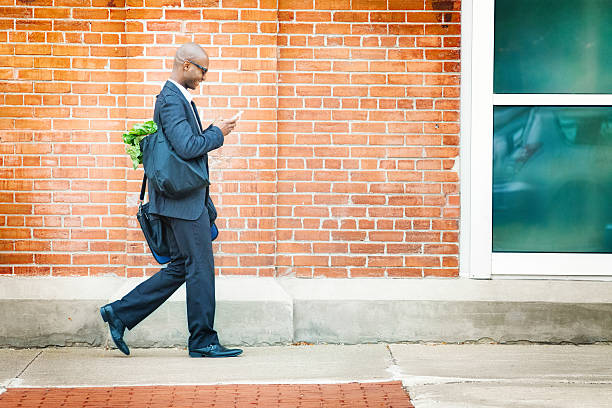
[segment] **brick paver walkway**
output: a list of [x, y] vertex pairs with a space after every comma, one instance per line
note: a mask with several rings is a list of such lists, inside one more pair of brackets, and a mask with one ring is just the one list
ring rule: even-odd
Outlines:
[[216, 408], [237, 407], [291, 408], [348, 407], [352, 408], [369, 407], [414, 408], [400, 381], [375, 383], [272, 385], [241, 385], [191, 386], [144, 386], [122, 387], [70, 388], [12, 388], [0, 395], [0, 408], [44, 407], [81, 408], [89, 407], [102, 408], [170, 408], [214, 407]]

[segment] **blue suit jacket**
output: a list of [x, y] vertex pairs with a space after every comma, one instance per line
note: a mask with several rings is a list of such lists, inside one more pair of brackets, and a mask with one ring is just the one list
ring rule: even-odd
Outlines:
[[[194, 117], [192, 106], [188, 102], [176, 85], [168, 80], [157, 98], [154, 113], [154, 121], [161, 127], [169, 143], [178, 155], [185, 160], [199, 160], [208, 168], [208, 158], [207, 153], [222, 146], [224, 141], [224, 137], [220, 129], [214, 125], [200, 132], [200, 126]], [[200, 217], [205, 207], [205, 202], [208, 192], [208, 187], [197, 190], [185, 197], [177, 200], [164, 196], [151, 187], [149, 182], [149, 211], [154, 214], [188, 220], [195, 220]]]

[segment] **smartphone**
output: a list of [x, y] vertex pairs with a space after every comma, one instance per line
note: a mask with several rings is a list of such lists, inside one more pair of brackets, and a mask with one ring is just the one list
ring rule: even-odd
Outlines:
[[230, 119], [230, 120], [234, 121], [238, 119], [242, 114], [244, 111], [242, 110], [240, 111]]

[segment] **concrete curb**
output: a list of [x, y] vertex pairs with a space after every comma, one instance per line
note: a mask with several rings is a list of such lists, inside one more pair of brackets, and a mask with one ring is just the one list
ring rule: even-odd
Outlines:
[[[489, 339], [496, 342], [590, 343], [612, 341], [612, 282], [518, 281], [482, 281], [463, 279], [318, 279], [231, 277], [218, 277], [216, 326], [223, 344], [249, 346], [280, 345], [298, 342], [347, 344], [389, 342], [417, 342], [424, 341], [457, 343]], [[89, 277], [0, 277], [0, 347], [92, 346], [111, 345], [107, 328], [100, 318], [98, 310], [101, 305], [121, 297], [143, 280], [143, 278]], [[188, 336], [185, 305], [185, 290], [183, 286], [153, 314], [125, 336], [131, 347], [184, 347]]]

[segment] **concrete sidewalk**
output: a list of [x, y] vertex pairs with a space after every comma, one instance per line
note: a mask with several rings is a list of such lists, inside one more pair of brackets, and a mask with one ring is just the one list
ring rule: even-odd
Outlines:
[[454, 408], [463, 407], [476, 408], [509, 407], [515, 408], [612, 407], [612, 345], [573, 346], [521, 345], [359, 344], [354, 345], [279, 346], [246, 348], [242, 356], [230, 359], [190, 359], [184, 349], [134, 349], [128, 358], [115, 349], [86, 348], [0, 349], [0, 391], [18, 387], [58, 387], [197, 384], [239, 384], [272, 383], [286, 384], [401, 381], [407, 389], [416, 408]]

